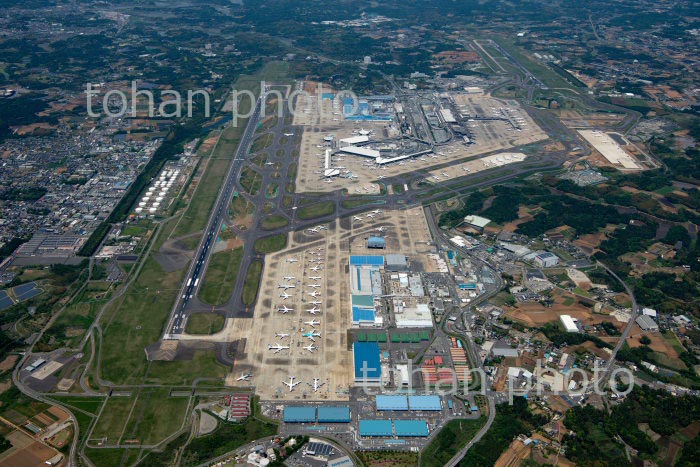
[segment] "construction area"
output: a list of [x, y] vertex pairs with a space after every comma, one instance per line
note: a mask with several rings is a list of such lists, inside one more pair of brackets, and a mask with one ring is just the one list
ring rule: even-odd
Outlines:
[[460, 160], [479, 156], [545, 140], [549, 137], [516, 102], [499, 99], [480, 92], [446, 92], [439, 94], [417, 94], [396, 98], [392, 96], [368, 96], [359, 98], [359, 111], [355, 110], [356, 103], [327, 89], [307, 85], [304, 89], [306, 93], [298, 96], [293, 124], [303, 127], [296, 183], [297, 192], [330, 192], [346, 188], [350, 194], [379, 194], [379, 180]]
[[636, 159], [623, 148], [617, 141], [624, 142], [626, 146], [628, 143], [621, 135], [614, 133], [610, 134], [597, 130], [578, 130], [582, 137], [596, 149], [609, 163], [613, 167], [622, 171], [631, 171], [642, 170], [643, 168]]

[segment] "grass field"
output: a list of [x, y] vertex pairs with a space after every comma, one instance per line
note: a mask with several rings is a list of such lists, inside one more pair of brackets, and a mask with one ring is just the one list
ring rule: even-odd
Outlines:
[[220, 305], [226, 302], [232, 293], [238, 273], [244, 248], [240, 247], [236, 249], [214, 253], [209, 261], [198, 297], [210, 305]]
[[106, 444], [117, 444], [121, 437], [136, 397], [112, 397], [107, 400], [104, 410], [95, 425], [92, 435], [92, 439], [104, 439]]
[[287, 246], [287, 234], [282, 233], [272, 236], [263, 238], [256, 240], [255, 245], [255, 249], [258, 253], [263, 254], [273, 253], [282, 249]]
[[180, 428], [184, 419], [188, 403], [188, 397], [168, 397], [169, 388], [150, 388], [141, 390], [135, 403], [131, 416], [128, 421], [122, 441], [129, 440], [137, 440], [142, 444], [156, 444], [175, 432]]
[[288, 226], [289, 222], [286, 218], [280, 215], [274, 215], [265, 217], [261, 223], [261, 228], [264, 230], [272, 230], [283, 227]]
[[335, 211], [335, 205], [331, 200], [322, 202], [299, 208], [297, 211], [297, 215], [300, 219], [305, 220], [317, 218], [322, 217], [333, 214]]
[[242, 300], [244, 304], [251, 305], [256, 301], [263, 268], [263, 263], [259, 261], [256, 261], [251, 263], [247, 272], [243, 292]]
[[249, 167], [247, 167], [242, 170], [240, 177], [240, 183], [247, 193], [251, 195], [257, 195], [261, 188], [262, 176], [257, 172]]
[[192, 334], [202, 334], [209, 335], [220, 331], [223, 327], [225, 321], [224, 317], [216, 313], [193, 313], [188, 319], [186, 326], [186, 332]]
[[274, 135], [271, 133], [266, 133], [256, 138], [251, 146], [250, 151], [252, 153], [256, 153], [261, 151], [265, 149], [271, 145], [274, 139]]

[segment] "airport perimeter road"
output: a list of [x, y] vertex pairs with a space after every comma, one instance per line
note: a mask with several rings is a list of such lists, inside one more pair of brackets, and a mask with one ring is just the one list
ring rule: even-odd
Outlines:
[[228, 214], [228, 207], [232, 199], [237, 176], [243, 166], [243, 162], [249, 150], [258, 121], [261, 105], [261, 98], [257, 99], [253, 113], [249, 118], [245, 129], [218, 196], [201, 240], [195, 252], [194, 259], [191, 263], [167, 325], [165, 329], [164, 339], [168, 339], [175, 335], [183, 333], [187, 317], [187, 312], [186, 308], [189, 302], [197, 293], [211, 254], [213, 246], [224, 219]]

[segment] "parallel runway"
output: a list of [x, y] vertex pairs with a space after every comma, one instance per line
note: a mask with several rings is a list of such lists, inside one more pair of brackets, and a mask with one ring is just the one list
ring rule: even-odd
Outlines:
[[248, 122], [224, 182], [205, 230], [205, 234], [199, 244], [194, 256], [195, 260], [191, 264], [165, 330], [164, 338], [168, 339], [184, 332], [188, 312], [187, 307], [191, 299], [197, 295], [205, 271], [211, 254], [213, 244], [216, 240], [224, 218], [228, 213], [228, 207], [231, 202], [238, 174], [243, 165], [245, 158], [250, 148], [258, 121], [261, 106], [259, 98], [255, 105], [255, 109]]

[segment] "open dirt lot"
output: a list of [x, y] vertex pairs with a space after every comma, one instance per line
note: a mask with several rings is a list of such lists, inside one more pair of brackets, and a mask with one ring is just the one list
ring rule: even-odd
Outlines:
[[529, 446], [525, 446], [519, 439], [514, 439], [508, 448], [498, 459], [495, 464], [496, 467], [512, 467], [519, 466], [522, 460], [528, 457], [531, 449]]
[[[360, 129], [371, 130], [370, 140], [381, 140], [391, 136], [398, 136], [399, 132], [396, 124], [391, 122], [355, 122], [343, 120], [341, 104], [337, 100], [319, 99], [312, 94], [307, 96], [300, 96], [296, 107], [297, 111], [293, 123], [304, 127], [300, 151], [300, 159], [296, 183], [298, 192], [329, 192], [345, 188], [351, 193], [379, 193], [379, 187], [376, 183], [380, 178], [396, 176], [404, 173], [428, 169], [438, 164], [453, 163], [466, 158], [482, 155], [544, 140], [548, 137], [516, 102], [503, 100], [483, 95], [456, 95], [455, 100], [462, 113], [472, 115], [497, 115], [501, 109], [509, 109], [512, 116], [522, 122], [523, 130], [515, 131], [505, 121], [473, 121], [468, 123], [474, 139], [473, 144], [464, 144], [461, 140], [449, 143], [436, 149], [434, 154], [425, 155], [386, 165], [378, 166], [369, 158], [344, 154], [332, 156], [332, 166], [341, 168], [341, 176], [326, 180], [323, 176], [325, 149], [324, 137], [333, 136], [335, 140], [355, 136]], [[467, 175], [460, 165], [451, 177]], [[483, 170], [495, 166], [485, 167], [482, 162], [477, 162], [472, 169], [476, 172], [477, 167]]]

